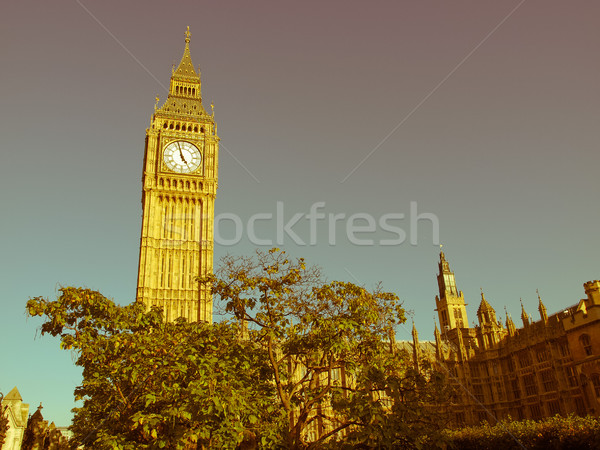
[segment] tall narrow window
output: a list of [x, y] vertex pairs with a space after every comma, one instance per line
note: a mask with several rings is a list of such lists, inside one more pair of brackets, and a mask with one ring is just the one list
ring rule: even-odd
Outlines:
[[513, 395], [513, 400], [518, 400], [520, 397], [520, 390], [519, 383], [517, 379], [513, 379], [515, 380], [511, 380], [511, 384]]
[[553, 369], [548, 369], [541, 372], [541, 376], [543, 387], [545, 392], [549, 392], [553, 391], [557, 389], [557, 384]]
[[597, 373], [595, 373], [591, 375], [591, 379], [594, 389], [596, 397], [600, 397], [600, 375]]
[[567, 367], [566, 366], [565, 371], [569, 385], [570, 387], [574, 387], [577, 386], [577, 378], [574, 371], [573, 367]]
[[457, 292], [456, 286], [455, 279], [453, 274], [444, 274], [444, 281], [446, 289], [447, 289], [453, 294], [458, 295]]
[[164, 281], [165, 271], [165, 258], [164, 253], [162, 256], [161, 254], [160, 277], [160, 287], [162, 288], [164, 287], [165, 279]]
[[560, 414], [560, 405], [558, 400], [555, 400], [548, 402], [548, 410], [550, 414], [550, 415], [554, 416], [555, 415]]
[[534, 374], [528, 374], [523, 377], [526, 395], [529, 396], [533, 395], [537, 395], [538, 392], [536, 383], [535, 376]]
[[459, 328], [463, 328], [464, 325], [463, 322], [461, 311], [458, 307], [454, 311], [454, 315], [456, 323]]
[[536, 420], [541, 419], [542, 415], [542, 411], [540, 405], [538, 404], [534, 404], [530, 406], [530, 411], [531, 419]]
[[589, 335], [586, 334], [582, 334], [579, 339], [583, 348], [585, 353], [587, 356], [592, 355], [592, 348], [591, 341]]

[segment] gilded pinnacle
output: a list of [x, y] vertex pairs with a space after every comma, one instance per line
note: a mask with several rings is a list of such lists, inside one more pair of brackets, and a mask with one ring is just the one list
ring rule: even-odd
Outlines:
[[184, 52], [182, 56], [181, 60], [177, 68], [173, 70], [172, 75], [181, 78], [185, 78], [189, 81], [194, 82], [199, 82], [199, 74], [195, 70], [191, 57], [190, 52], [190, 48], [189, 46], [191, 33], [188, 25], [185, 35], [185, 45]]

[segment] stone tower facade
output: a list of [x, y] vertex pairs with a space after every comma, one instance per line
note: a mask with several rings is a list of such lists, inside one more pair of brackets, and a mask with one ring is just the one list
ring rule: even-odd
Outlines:
[[468, 328], [468, 320], [466, 310], [466, 305], [462, 291], [458, 291], [456, 286], [455, 275], [450, 269], [443, 252], [440, 255], [438, 280], [439, 296], [436, 296], [436, 310], [438, 314], [443, 333], [453, 329]]
[[[441, 252], [438, 279], [440, 296], [435, 298], [442, 332], [435, 326], [435, 352], [423, 353], [444, 372], [455, 389], [455, 394], [448, 409], [457, 425], [475, 425], [484, 420], [494, 422], [499, 419], [539, 419], [560, 414], [600, 415], [600, 280], [584, 282], [585, 298], [550, 315], [538, 294], [539, 320], [533, 320], [521, 304], [522, 328], [517, 328], [510, 315], [506, 312], [505, 328], [498, 319], [496, 312], [482, 292], [477, 314], [479, 325], [468, 327], [463, 293], [456, 290], [454, 276], [450, 270], [445, 255]], [[465, 325], [459, 325], [456, 319], [463, 316]]]
[[202, 102], [200, 71], [195, 71], [189, 49], [191, 33], [187, 27], [184, 52], [178, 67], [173, 69], [168, 96], [163, 105], [158, 107], [158, 97], [150, 126], [146, 131], [145, 152], [143, 169], [142, 220], [137, 293], [137, 300], [143, 302], [147, 307], [156, 306], [163, 308], [166, 320], [171, 321], [183, 316], [189, 321], [212, 322], [212, 299], [209, 286], [198, 282], [197, 277], [203, 278], [213, 273], [214, 209], [218, 177], [218, 148], [219, 140], [213, 111], [209, 114], [204, 108]]

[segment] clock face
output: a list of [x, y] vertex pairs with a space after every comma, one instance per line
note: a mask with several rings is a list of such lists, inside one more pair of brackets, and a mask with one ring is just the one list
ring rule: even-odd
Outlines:
[[196, 171], [199, 167], [202, 160], [202, 156], [198, 148], [194, 145], [185, 141], [173, 141], [164, 148], [164, 161], [168, 168], [179, 173], [190, 173]]

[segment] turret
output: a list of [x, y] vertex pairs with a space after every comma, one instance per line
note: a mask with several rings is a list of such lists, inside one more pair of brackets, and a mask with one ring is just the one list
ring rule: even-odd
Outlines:
[[600, 305], [600, 280], [595, 280], [593, 281], [589, 281], [583, 284], [587, 296], [589, 301], [589, 305]]
[[481, 302], [477, 312], [479, 322], [480, 342], [484, 349], [490, 348], [499, 342], [506, 334], [506, 332], [498, 321], [496, 315], [494, 308], [488, 303], [482, 291], [481, 294]]
[[450, 270], [449, 265], [445, 258], [444, 252], [440, 252], [439, 269], [437, 277], [439, 292], [439, 296], [436, 296], [436, 311], [438, 311], [439, 321], [442, 332], [446, 334], [449, 329], [468, 327], [468, 321], [463, 293], [457, 289], [455, 279], [454, 273]]
[[497, 323], [496, 314], [494, 308], [489, 304], [485, 298], [483, 291], [481, 293], [481, 302], [479, 307], [477, 311], [477, 315], [479, 320], [480, 326], [495, 324]]

